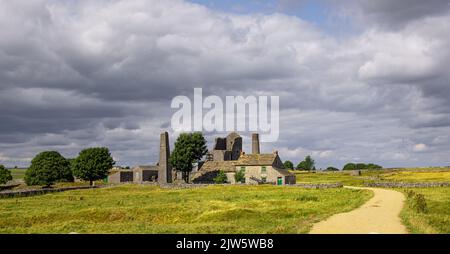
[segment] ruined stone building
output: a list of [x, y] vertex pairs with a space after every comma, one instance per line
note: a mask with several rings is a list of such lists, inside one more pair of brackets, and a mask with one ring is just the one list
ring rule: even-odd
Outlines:
[[117, 183], [132, 182], [136, 183], [149, 182], [168, 183], [172, 182], [172, 169], [169, 163], [170, 152], [169, 141], [169, 137], [167, 132], [163, 132], [160, 136], [160, 143], [159, 162], [155, 165], [148, 165], [138, 166], [131, 169], [115, 169], [111, 170], [109, 175], [107, 179], [109, 183]]
[[[213, 148], [206, 156], [206, 161], [198, 166], [198, 171], [192, 173], [191, 181], [195, 183], [213, 183], [213, 180], [220, 171], [225, 171], [229, 183], [235, 183], [235, 173], [243, 170], [245, 177], [244, 183], [251, 184], [270, 183], [280, 185], [291, 184], [295, 184], [295, 175], [286, 170], [277, 152], [266, 154], [261, 154], [260, 149], [259, 134], [252, 134], [252, 154], [245, 154], [242, 149], [242, 137], [234, 131], [227, 136], [223, 138], [216, 138]], [[139, 183], [148, 182], [171, 183], [176, 173], [169, 164], [170, 151], [169, 146], [169, 137], [167, 131], [160, 134], [160, 147], [159, 162], [155, 165], [148, 165], [138, 166], [131, 169], [126, 169], [118, 168], [111, 170], [108, 179], [108, 183], [121, 183], [128, 182]]]
[[206, 160], [199, 170], [192, 177], [193, 183], [212, 183], [214, 179], [221, 170], [226, 173], [229, 183], [235, 183], [235, 174], [239, 171], [243, 170], [245, 177], [244, 183], [250, 184], [271, 183], [279, 185], [291, 184], [295, 184], [296, 180], [295, 175], [286, 170], [277, 152], [266, 154], [260, 154], [260, 148], [259, 135], [256, 133], [252, 134], [252, 154], [247, 154], [242, 151], [242, 138], [234, 132], [229, 134], [226, 138], [216, 138], [212, 151], [207, 156]]

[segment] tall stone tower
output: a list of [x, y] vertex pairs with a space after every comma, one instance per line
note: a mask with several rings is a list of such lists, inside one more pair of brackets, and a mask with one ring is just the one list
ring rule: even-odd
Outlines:
[[252, 154], [260, 154], [260, 150], [259, 135], [258, 133], [253, 133], [252, 136]]
[[158, 182], [161, 183], [171, 183], [172, 181], [172, 170], [170, 165], [169, 164], [170, 151], [169, 144], [169, 137], [168, 132], [162, 132], [160, 136], [160, 150], [159, 161]]

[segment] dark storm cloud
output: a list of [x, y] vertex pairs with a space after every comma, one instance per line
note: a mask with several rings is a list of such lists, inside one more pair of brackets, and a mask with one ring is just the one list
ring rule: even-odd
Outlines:
[[[204, 95], [279, 95], [281, 104], [281, 137], [277, 144], [262, 144], [263, 151], [280, 150], [283, 158], [297, 161], [307, 154], [312, 154], [322, 166], [341, 165], [349, 160], [385, 163], [389, 165], [416, 164], [414, 154], [420, 152], [419, 158], [438, 164], [447, 163], [448, 157], [436, 152], [436, 147], [448, 152], [450, 148], [442, 142], [449, 127], [449, 76], [445, 66], [450, 65], [448, 19], [443, 2], [436, 1], [427, 6], [420, 3], [408, 4], [404, 1], [359, 2], [352, 5], [357, 12], [355, 19], [365, 17], [365, 27], [360, 34], [338, 39], [325, 33], [315, 26], [296, 17], [277, 13], [269, 15], [238, 15], [215, 11], [179, 0], [163, 1], [1, 1], [0, 6], [0, 163], [27, 163], [38, 151], [56, 149], [71, 158], [86, 146], [109, 146], [119, 164], [133, 165], [154, 162], [157, 157], [159, 132], [170, 128], [170, 101], [176, 95], [186, 95], [192, 98], [194, 87], [202, 87]], [[430, 127], [436, 128], [433, 132], [420, 132]], [[206, 133], [211, 142], [216, 133]], [[399, 2], [405, 6], [404, 11], [399, 11]], [[248, 140], [250, 133], [243, 133]]]
[[396, 1], [388, 0], [359, 0], [353, 1], [347, 1], [351, 4], [350, 8], [355, 7], [360, 19], [372, 22], [374, 22], [383, 27], [398, 29], [410, 22], [428, 17], [445, 14], [450, 10], [450, 5], [448, 0], [432, 0], [428, 1], [416, 0], [394, 0]]

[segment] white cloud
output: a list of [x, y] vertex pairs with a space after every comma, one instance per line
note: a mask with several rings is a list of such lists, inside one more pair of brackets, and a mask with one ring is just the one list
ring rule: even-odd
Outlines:
[[420, 144], [415, 144], [413, 147], [413, 151], [418, 152], [426, 151], [428, 148], [428, 146], [422, 143], [418, 143]]
[[[384, 30], [368, 24], [361, 33], [342, 38], [335, 38], [311, 24], [297, 17], [277, 13], [264, 15], [258, 14], [239, 15], [216, 11], [180, 0], [156, 1], [50, 1], [0, 1], [0, 123], [0, 147], [6, 159], [21, 156], [28, 158], [38, 151], [56, 147], [68, 156], [74, 156], [80, 148], [92, 145], [108, 145], [122, 164], [141, 164], [156, 161], [158, 145], [158, 132], [167, 128], [171, 115], [170, 100], [173, 96], [193, 93], [193, 87], [203, 87], [205, 94], [226, 95], [259, 94], [280, 95], [281, 109], [281, 136], [278, 143], [266, 145], [263, 150], [278, 149], [282, 158], [297, 161], [312, 153], [319, 166], [342, 165], [347, 159], [392, 166], [408, 159], [408, 151], [429, 148], [424, 144], [439, 143], [441, 151], [450, 151], [449, 145], [435, 137], [449, 132], [450, 124], [449, 100], [450, 93], [448, 67], [450, 63], [449, 15], [421, 5], [420, 18], [396, 17], [403, 25], [395, 30]], [[434, 153], [433, 161], [447, 163], [445, 155]], [[429, 153], [420, 153], [420, 159], [427, 161]], [[211, 145], [214, 135], [207, 133]], [[417, 144], [426, 148], [410, 148]], [[428, 12], [440, 14], [431, 17]]]

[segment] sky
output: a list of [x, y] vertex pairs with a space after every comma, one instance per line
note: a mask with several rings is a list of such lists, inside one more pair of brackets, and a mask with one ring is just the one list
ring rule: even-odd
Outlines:
[[[0, 1], [0, 163], [9, 166], [27, 166], [38, 152], [55, 149], [68, 158], [76, 157], [81, 149], [94, 146], [108, 146], [118, 165], [130, 166], [156, 163], [158, 159], [159, 132], [169, 130], [172, 147], [177, 135], [169, 127], [173, 111], [170, 107], [172, 98], [179, 95], [192, 96], [195, 87], [202, 87], [204, 95], [276, 95], [280, 97], [280, 137], [278, 142], [261, 144], [261, 151], [267, 153], [278, 150], [282, 160], [291, 160], [296, 164], [307, 155], [312, 155], [320, 169], [330, 166], [341, 167], [348, 162], [376, 163], [386, 167], [429, 166], [450, 166], [450, 6], [448, 1], [395, 0], [321, 0], [317, 1], [269, 0], [236, 1], [184, 0], [34, 0]], [[250, 151], [250, 133], [242, 133], [245, 151]], [[205, 134], [210, 149], [215, 137], [225, 133], [209, 133]]]

